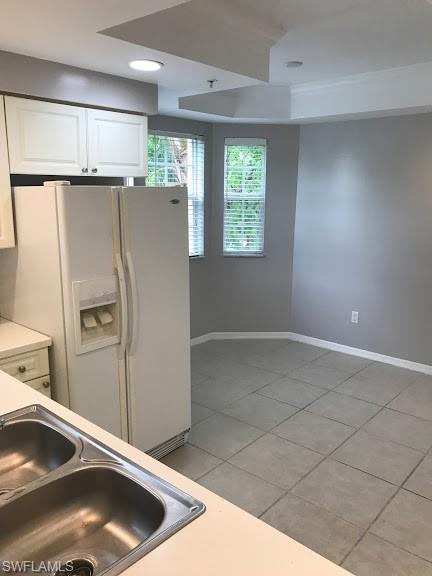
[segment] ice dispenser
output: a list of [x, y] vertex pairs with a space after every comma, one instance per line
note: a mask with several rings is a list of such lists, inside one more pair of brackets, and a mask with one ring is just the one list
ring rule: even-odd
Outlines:
[[88, 352], [103, 347], [119, 343], [120, 339], [119, 330], [119, 310], [117, 277], [113, 276], [101, 277], [88, 280], [76, 281], [72, 283], [74, 303], [76, 354]]

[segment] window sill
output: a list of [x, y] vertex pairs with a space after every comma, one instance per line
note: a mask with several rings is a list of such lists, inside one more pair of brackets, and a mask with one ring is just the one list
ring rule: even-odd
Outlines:
[[196, 261], [205, 260], [206, 258], [206, 256], [204, 255], [200, 256], [189, 256], [189, 261]]
[[227, 258], [264, 258], [268, 256], [265, 253], [259, 254], [237, 253], [239, 254], [224, 254], [226, 253], [222, 254], [222, 257]]

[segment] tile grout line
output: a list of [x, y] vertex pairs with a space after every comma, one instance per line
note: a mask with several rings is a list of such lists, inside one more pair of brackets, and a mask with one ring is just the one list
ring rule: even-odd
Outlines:
[[[258, 366], [241, 361], [234, 360], [217, 353], [212, 353], [216, 355], [216, 359], [222, 361], [235, 364], [234, 365], [247, 367], [249, 368], [253, 368], [262, 372], [267, 373], [274, 375], [279, 379], [285, 375], [278, 372], [267, 369], [264, 369]], [[202, 370], [198, 369], [200, 371], [204, 374], [208, 375], [209, 378], [215, 378], [217, 377]], [[211, 358], [211, 353], [207, 352], [208, 353], [204, 352], [205, 355]], [[218, 379], [224, 380], [224, 378], [217, 376]], [[233, 383], [225, 380], [228, 383], [232, 384]], [[309, 362], [305, 362], [306, 365]]]
[[[266, 435], [267, 433], [261, 429], [257, 428], [258, 427], [250, 426], [261, 432], [261, 434], [253, 440], [245, 445], [240, 449], [233, 454], [227, 459], [213, 454], [207, 450], [204, 449], [197, 445], [195, 445], [189, 442], [188, 443], [193, 446], [202, 450], [210, 455], [223, 461], [229, 463], [229, 459], [236, 455], [240, 452], [248, 447], [259, 439]], [[224, 414], [218, 412], [217, 414], [226, 416], [226, 417], [230, 418], [230, 417]], [[245, 423], [239, 420], [235, 419], [238, 422], [245, 424]]]
[[[380, 410], [377, 412], [367, 420], [359, 427], [352, 426], [334, 419], [323, 416], [322, 417], [330, 420], [353, 428], [353, 432], [343, 442], [327, 455], [282, 437], [278, 436], [277, 434], [273, 434], [273, 430], [280, 425], [292, 418], [296, 415], [303, 411], [309, 414], [314, 414], [314, 413], [307, 411], [307, 407], [326, 395], [326, 393], [307, 404], [305, 407], [301, 408], [285, 402], [259, 394], [260, 388], [256, 391], [246, 395], [243, 397], [228, 404], [223, 409], [223, 410], [227, 408], [238, 401], [243, 399], [253, 394], [257, 394], [263, 397], [272, 399], [297, 409], [297, 412], [293, 414], [272, 428], [268, 431], [265, 431], [233, 416], [225, 414], [223, 411], [213, 409], [216, 413], [237, 420], [237, 421], [255, 428], [263, 432], [263, 434], [250, 443], [247, 444], [227, 459], [222, 458], [204, 450], [206, 452], [212, 456], [218, 458], [224, 462], [230, 463], [229, 460], [250, 446], [260, 438], [267, 434], [271, 434], [288, 442], [304, 449], [309, 450], [323, 457], [322, 460], [311, 470], [307, 473], [295, 484], [288, 490], [291, 490], [319, 465], [327, 459], [330, 459], [334, 452], [340, 448], [349, 440], [371, 420], [383, 411], [386, 406], [380, 406]], [[380, 478], [346, 464], [341, 463], [383, 481], [387, 481]], [[374, 406], [379, 406], [370, 402], [366, 402]], [[325, 389], [327, 393], [334, 391]], [[356, 373], [357, 374], [363, 370], [363, 368]], [[203, 421], [211, 417], [211, 415], [203, 420]], [[199, 404], [202, 406], [211, 409], [209, 407]], [[267, 387], [266, 383], [262, 388]], [[202, 449], [198, 446], [191, 444], [196, 447]]]
[[[268, 398], [291, 406], [297, 410], [294, 414], [283, 420], [272, 428], [268, 430], [264, 430], [260, 436], [246, 445], [229, 457], [232, 458], [268, 433], [278, 437], [273, 431], [277, 427], [303, 411], [307, 413], [312, 413], [306, 409], [314, 402], [320, 398], [324, 397], [326, 393], [332, 392], [344, 395], [380, 408], [376, 413], [369, 418], [358, 427], [353, 427], [353, 431], [343, 442], [327, 455], [324, 455], [316, 451], [288, 439], [280, 437], [292, 444], [319, 454], [322, 458], [318, 463], [287, 491], [285, 490], [283, 494], [259, 515], [260, 518], [288, 494], [292, 492], [300, 482], [301, 482], [315, 470], [321, 464], [327, 460], [340, 462], [332, 457], [337, 450], [343, 446], [360, 430], [367, 433], [364, 429], [370, 421], [386, 409], [421, 420], [425, 422], [431, 422], [430, 420], [391, 408], [388, 407], [396, 398], [407, 390], [418, 380], [423, 376], [420, 374], [384, 405], [378, 405], [365, 399], [355, 397], [338, 390], [343, 384], [361, 372], [366, 368], [375, 362], [370, 363], [345, 379], [339, 383], [332, 389], [323, 388], [312, 383], [295, 378], [296, 381], [325, 390], [325, 392], [318, 398], [309, 403], [302, 408], [264, 395], [259, 392], [264, 388], [272, 383], [287, 377], [298, 368], [295, 368], [280, 376], [273, 381], [260, 387], [241, 398], [228, 404], [223, 408], [214, 411], [227, 416], [223, 411], [233, 404], [253, 394]], [[343, 462], [341, 464], [387, 483], [395, 487], [396, 491], [389, 499], [379, 511], [372, 521], [367, 526], [351, 548], [343, 558], [339, 564], [342, 565], [357, 546], [368, 533], [373, 534], [369, 532], [372, 526], [385, 511], [401, 490], [405, 490], [410, 493], [414, 494], [429, 500], [431, 500], [404, 487], [406, 483], [429, 455], [429, 450], [425, 451], [411, 446], [407, 446], [393, 440], [371, 433], [369, 433], [373, 436], [395, 444], [409, 448], [418, 452], [422, 453], [422, 457], [403, 481], [401, 485], [397, 485], [374, 475]], [[223, 463], [228, 463], [236, 468], [272, 485], [282, 490], [280, 486], [275, 485], [254, 474], [240, 468], [229, 462], [229, 459], [222, 459], [221, 463], [216, 466], [211, 470], [200, 476], [197, 480], [202, 478]], [[429, 563], [429, 560], [417, 555], [406, 549], [398, 546], [384, 538], [376, 536], [379, 539], [390, 544], [396, 548], [407, 552]], [[335, 513], [327, 510], [329, 512], [335, 516], [361, 529], [361, 527], [348, 521]], [[228, 416], [250, 426], [250, 424], [233, 416]], [[321, 417], [337, 422], [338, 420], [321, 415]], [[313, 502], [310, 503], [326, 511], [326, 508], [320, 506]], [[304, 366], [311, 364], [316, 360], [306, 361]], [[292, 495], [308, 502], [310, 501], [294, 494]], [[255, 368], [263, 371], [261, 367], [251, 365]], [[323, 357], [331, 352], [327, 352], [320, 357]], [[211, 456], [215, 457], [212, 453], [206, 452]], [[273, 371], [263, 370], [273, 374]], [[245, 362], [244, 366], [251, 366]], [[242, 362], [237, 363], [242, 365]], [[258, 429], [258, 427], [252, 426]]]
[[[340, 564], [342, 565], [360, 541], [369, 531], [373, 525], [384, 512], [391, 503], [396, 497], [399, 493], [402, 487], [399, 487], [395, 492], [386, 502], [373, 519], [368, 525], [364, 532], [362, 536], [345, 556]], [[398, 548], [403, 549], [397, 546], [394, 547]]]
[[419, 555], [416, 553], [410, 550], [401, 547], [381, 536], [379, 536], [371, 532], [367, 532], [364, 536], [364, 537], [368, 534], [384, 542], [401, 551], [413, 556], [414, 557], [426, 563], [432, 567], [432, 560], [429, 559]]
[[[283, 378], [287, 373], [282, 374], [278, 372], [262, 368], [262, 367], [247, 361], [248, 360], [240, 360], [224, 357], [224, 353], [212, 352], [220, 358], [224, 360], [228, 360], [235, 363], [265, 371], [281, 375]], [[296, 341], [288, 341], [288, 343], [278, 346], [273, 350], [264, 353], [260, 353], [252, 354], [253, 356], [264, 357], [269, 355], [276, 351], [281, 351], [284, 347], [288, 347], [292, 344], [296, 344]], [[311, 360], [307, 360], [298, 356], [298, 360], [304, 362], [304, 366], [312, 362], [329, 354], [331, 351], [327, 350], [321, 354], [317, 357]], [[303, 367], [303, 366], [299, 366], [299, 367], [288, 370], [293, 371]]]
[[[404, 485], [424, 460], [427, 456], [427, 452], [419, 462], [408, 475], [403, 482], [398, 488], [390, 499], [388, 500], [368, 526], [362, 535], [353, 546], [350, 550], [344, 557], [340, 563], [341, 566], [358, 545], [365, 536], [369, 533], [375, 536], [372, 532], [369, 532], [372, 527], [379, 518], [385, 511], [400, 492], [404, 489]], [[411, 552], [384, 539], [383, 540], [389, 543], [396, 548], [407, 552], [411, 554]], [[377, 415], [381, 413], [393, 400], [390, 400], [377, 414]], [[366, 422], [364, 425], [368, 424]]]
[[[259, 393], [258, 391], [278, 381], [288, 377], [298, 382], [312, 386], [316, 388], [322, 389], [328, 392], [337, 390], [337, 388], [350, 379], [357, 375], [373, 362], [361, 368], [357, 371], [351, 374], [344, 380], [337, 384], [334, 388], [330, 389], [296, 378], [291, 378], [290, 374], [315, 362], [330, 353], [330, 351], [312, 360], [306, 360], [300, 357], [297, 358], [305, 363], [297, 368], [292, 368], [283, 373], [275, 372], [241, 361], [233, 360], [230, 358], [224, 358], [222, 354], [214, 353], [221, 360], [232, 362], [235, 364], [242, 366], [252, 367], [258, 370], [277, 376], [275, 379], [251, 392], [249, 393]], [[209, 379], [217, 379], [221, 380], [227, 384], [235, 385], [242, 388], [242, 386], [217, 375], [208, 374], [202, 371], [203, 374], [207, 374], [207, 379], [204, 381], [196, 384], [197, 387]], [[317, 364], [316, 367], [328, 368]], [[334, 370], [345, 371], [342, 369], [334, 368]], [[206, 355], [211, 355], [208, 351]], [[375, 403], [367, 402], [373, 404]]]
[[[269, 373], [278, 375], [278, 380], [287, 377], [290, 373], [295, 371], [315, 362], [331, 353], [333, 351], [326, 351], [314, 359], [308, 360], [299, 356], [296, 359], [305, 363], [295, 368], [291, 368], [286, 372], [279, 372], [270, 370], [243, 360], [234, 359], [226, 356], [222, 353], [218, 352], [201, 351], [207, 356], [216, 355], [219, 360], [231, 362], [235, 364], [254, 368]], [[342, 383], [356, 375], [373, 362], [371, 362], [349, 376]], [[297, 342], [291, 341], [275, 349], [277, 350], [281, 350], [283, 348]], [[255, 354], [258, 356], [266, 356], [272, 353], [272, 351], [260, 354]], [[317, 363], [317, 367], [326, 367]], [[299, 380], [302, 382], [314, 386], [313, 384]], [[344, 370], [335, 368], [335, 369], [344, 372]], [[215, 376], [209, 375], [210, 378], [215, 378]], [[224, 378], [217, 377], [222, 380]]]
[[287, 491], [286, 491], [276, 500], [261, 513], [257, 518], [264, 522], [266, 521], [262, 520], [262, 516], [265, 514], [275, 506], [284, 498], [289, 494], [289, 490]]
[[[287, 494], [291, 488], [287, 490], [279, 485], [273, 483], [249, 471], [245, 470], [234, 464], [229, 460], [245, 450], [257, 441], [267, 435], [271, 435], [275, 437], [283, 440], [297, 447], [314, 453], [322, 457], [318, 465], [326, 459], [326, 455], [277, 435], [272, 432], [275, 428], [304, 410], [289, 404], [284, 403], [297, 409], [295, 413], [283, 420], [268, 431], [259, 428], [241, 420], [233, 416], [229, 416], [222, 412], [215, 410], [215, 413], [238, 421], [239, 422], [260, 430], [263, 433], [258, 437], [237, 451], [226, 459], [216, 455], [198, 446], [188, 442], [190, 445], [203, 451], [213, 457], [222, 461], [216, 467], [200, 476], [197, 480], [202, 478], [213, 470], [225, 463], [227, 463], [236, 468], [282, 490], [285, 490]], [[234, 402], [226, 406], [228, 407], [237, 401]], [[204, 419], [206, 420], [212, 416], [212, 415]], [[355, 429], [353, 435], [357, 430]], [[302, 476], [302, 479], [306, 476]]]
[[[336, 461], [330, 458], [332, 455], [358, 432], [357, 427], [343, 442], [332, 451], [328, 455], [324, 456], [322, 460], [308, 472], [297, 482], [289, 489], [289, 492], [298, 497], [293, 491], [297, 486], [311, 474], [323, 463], [327, 460]], [[301, 497], [304, 500], [329, 512], [342, 520], [347, 521], [346, 519], [331, 511], [305, 498]], [[350, 468], [354, 468], [352, 467], [343, 463], [342, 464]], [[373, 475], [366, 473], [368, 472], [360, 471], [366, 474], [371, 476]], [[363, 528], [351, 522], [349, 522], [360, 528]], [[383, 480], [379, 479], [385, 482], [387, 482]], [[373, 418], [374, 416], [370, 417]]]
[[[349, 464], [338, 460], [332, 457], [336, 451], [341, 448], [372, 419], [383, 411], [387, 407], [383, 406], [381, 410], [364, 423], [361, 428], [354, 428], [351, 434], [339, 445], [331, 453], [325, 454], [313, 449], [302, 445], [296, 442], [272, 433], [274, 429], [283, 423], [289, 420], [301, 412], [306, 410], [300, 409], [294, 414], [284, 420], [269, 431], [263, 431], [263, 434], [250, 443], [246, 445], [227, 459], [216, 456], [198, 446], [192, 445], [202, 450], [211, 456], [218, 458], [221, 462], [195, 480], [196, 482], [211, 472], [224, 463], [227, 463], [241, 471], [245, 472], [250, 475], [273, 486], [285, 491], [286, 492], [264, 511], [259, 517], [270, 509], [289, 493], [293, 493], [293, 495], [301, 499], [327, 511], [339, 518], [361, 529], [361, 527], [349, 521], [335, 513], [302, 497], [298, 496], [292, 492], [297, 486], [300, 483], [320, 465], [327, 460], [334, 461], [393, 486], [397, 489], [394, 496], [402, 489], [431, 501], [432, 500], [404, 487], [404, 485], [429, 454], [411, 447], [411, 449], [424, 454], [417, 464], [400, 485]], [[320, 461], [309, 471], [288, 489], [282, 487], [254, 473], [244, 469], [236, 465], [229, 460], [245, 450], [262, 437], [269, 434], [283, 440], [295, 446], [312, 452], [322, 457]], [[377, 515], [381, 514], [394, 497], [392, 497], [384, 506]], [[373, 521], [360, 538], [362, 538], [374, 521]], [[386, 440], [401, 446], [404, 446], [392, 441]], [[245, 423], [239, 419], [239, 422]], [[339, 423], [338, 421], [332, 420]]]
[[[381, 413], [385, 408], [389, 409], [388, 406], [399, 394], [397, 395], [384, 405], [378, 405], [374, 403], [361, 399], [356, 398], [343, 393], [334, 391], [338, 388], [332, 389], [325, 389], [321, 387], [310, 384], [310, 385], [323, 390], [327, 390], [322, 395], [304, 406], [303, 408], [282, 401], [259, 393], [258, 392], [270, 384], [265, 384], [265, 385], [228, 404], [222, 409], [215, 409], [204, 405], [197, 402], [193, 402], [199, 405], [214, 411], [215, 413], [223, 415], [234, 419], [242, 423], [256, 428], [262, 430], [256, 426], [252, 425], [249, 423], [234, 416], [225, 414], [223, 411], [231, 406], [237, 402], [242, 400], [251, 395], [256, 394], [264, 398], [268, 398], [292, 407], [298, 411], [293, 414], [279, 423], [269, 430], [265, 430], [263, 434], [272, 434], [274, 429], [303, 411], [312, 414], [316, 414], [306, 409], [316, 401], [324, 397], [327, 393], [332, 392], [340, 394], [344, 396], [348, 396], [356, 400], [358, 400], [381, 408], [376, 413], [367, 420], [359, 427], [353, 426], [327, 416], [317, 415], [322, 417], [341, 424], [355, 428], [355, 431], [346, 439], [334, 450], [328, 455], [324, 455], [321, 453], [308, 447], [301, 445], [294, 441], [289, 440], [276, 434], [273, 435], [284, 439], [298, 446], [312, 451], [324, 456], [324, 458], [329, 458], [337, 449], [342, 447], [355, 433], [363, 429], [370, 421]], [[400, 443], [384, 438], [385, 441], [392, 442], [399, 445], [424, 453], [425, 451], [414, 448], [410, 446], [406, 446]], [[338, 386], [341, 385], [354, 376], [365, 370], [362, 368], [352, 376], [348, 377], [345, 381], [341, 382]], [[212, 416], [211, 415], [196, 423], [197, 424], [204, 421]], [[368, 474], [368, 472], [358, 469], [353, 466], [350, 466], [353, 468]], [[232, 456], [230, 458], [248, 446], [251, 444], [249, 444], [241, 449]], [[406, 387], [400, 394], [414, 383], [414, 381]], [[381, 439], [383, 438], [372, 433], [371, 435]], [[381, 478], [377, 477], [376, 478], [386, 481], [388, 481]], [[425, 420], [426, 422], [430, 422], [429, 420]], [[308, 384], [307, 382], [299, 381]], [[429, 454], [427, 451], [425, 455]], [[372, 473], [370, 475], [375, 477]], [[416, 380], [421, 377], [420, 375]], [[406, 414], [400, 412], [397, 413]], [[346, 465], [348, 464], [341, 462]], [[388, 482], [392, 484], [394, 483]], [[258, 437], [261, 438], [262, 436]]]

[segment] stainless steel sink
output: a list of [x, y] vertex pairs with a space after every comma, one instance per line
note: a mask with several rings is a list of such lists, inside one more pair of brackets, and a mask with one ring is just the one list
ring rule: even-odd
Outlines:
[[28, 421], [12, 423], [6, 426], [0, 422], [0, 492], [20, 487], [37, 478], [42, 476], [64, 464], [73, 457], [75, 450], [74, 444], [54, 429], [38, 421]]
[[0, 421], [0, 562], [15, 563], [15, 573], [30, 569], [24, 562], [32, 562], [31, 570], [50, 575], [63, 574], [86, 576], [102, 574], [112, 576], [121, 572], [204, 511], [203, 504], [119, 455], [40, 406], [32, 406], [4, 416]]
[[88, 467], [65, 476], [38, 488], [9, 503], [0, 510], [0, 526], [7, 526], [7, 532], [0, 537], [0, 550], [6, 550], [13, 559], [26, 560], [31, 549], [32, 560], [39, 562], [49, 559], [59, 559], [90, 558], [101, 571], [148, 539], [160, 526], [165, 516], [165, 508], [161, 499], [118, 471], [104, 467]]

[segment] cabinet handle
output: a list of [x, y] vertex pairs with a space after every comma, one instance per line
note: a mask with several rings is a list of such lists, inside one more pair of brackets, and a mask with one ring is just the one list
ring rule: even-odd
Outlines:
[[25, 373], [26, 371], [26, 366], [22, 365], [21, 364], [18, 368], [18, 371], [21, 373]]
[[82, 173], [86, 173], [84, 174], [88, 173], [88, 169], [89, 168], [86, 167], [82, 168]]
[[45, 388], [49, 388], [50, 386], [50, 382], [46, 381], [43, 382], [43, 387]]
[[98, 169], [97, 168], [93, 168], [91, 171], [93, 172], [91, 173], [95, 173], [93, 174], [97, 173]]

